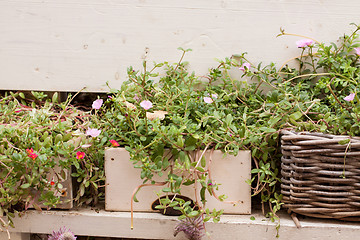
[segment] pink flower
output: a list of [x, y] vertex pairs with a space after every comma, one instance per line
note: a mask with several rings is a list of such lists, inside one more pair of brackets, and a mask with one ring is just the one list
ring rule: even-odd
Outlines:
[[59, 240], [63, 239], [70, 240], [76, 240], [77, 237], [75, 236], [73, 232], [70, 231], [70, 229], [66, 229], [66, 227], [62, 227], [64, 228], [60, 228], [60, 230], [56, 232], [57, 231], [53, 231], [53, 232], [48, 238], [48, 240]]
[[210, 103], [208, 104], [213, 103], [214, 99], [217, 99], [218, 98], [217, 94], [211, 94], [211, 97], [204, 97], [203, 99], [205, 103]]
[[153, 105], [150, 101], [146, 100], [145, 100], [141, 102], [140, 105], [140, 106], [146, 110], [147, 110], [153, 107]]
[[213, 99], [209, 97], [205, 97], [203, 98], [204, 102], [209, 104], [213, 102]]
[[101, 130], [89, 128], [88, 129], [86, 132], [86, 135], [88, 135], [92, 137], [96, 137], [99, 136], [100, 132], [101, 134]]
[[355, 97], [355, 93], [352, 93], [350, 94], [343, 99], [346, 101], [353, 101], [354, 97]]
[[242, 65], [239, 69], [244, 72], [247, 70], [249, 70], [251, 66], [250, 64], [246, 62], [247, 63], [242, 64]]
[[111, 139], [112, 140], [109, 140], [112, 145], [112, 146], [117, 147], [121, 145], [115, 140]]
[[353, 50], [355, 50], [357, 55], [360, 56], [360, 48], [356, 48]]
[[92, 108], [95, 109], [100, 109], [103, 103], [103, 100], [102, 99], [99, 99], [95, 100], [92, 104]]
[[303, 48], [307, 46], [309, 46], [315, 43], [314, 42], [314, 41], [310, 39], [303, 39], [298, 41], [297, 40], [296, 44], [298, 48]]
[[79, 150], [76, 154], [76, 158], [79, 159], [84, 159], [85, 155], [85, 153], [80, 151]]

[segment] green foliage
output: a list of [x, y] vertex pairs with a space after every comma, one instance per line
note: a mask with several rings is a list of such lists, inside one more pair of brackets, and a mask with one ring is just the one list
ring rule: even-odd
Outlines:
[[[252, 178], [248, 182], [253, 186], [253, 195], [259, 195], [263, 206], [268, 205], [268, 215], [273, 220], [277, 219], [276, 213], [281, 207], [280, 181], [279, 174], [281, 156], [279, 139], [282, 128], [300, 131], [315, 131], [356, 136], [360, 135], [358, 98], [360, 70], [357, 51], [358, 43], [357, 37], [358, 25], [352, 34], [341, 37], [338, 44], [332, 43], [328, 45], [314, 41], [299, 48], [299, 56], [279, 68], [273, 63], [266, 66], [250, 64], [245, 53], [220, 61], [219, 67], [212, 69], [206, 77], [199, 78], [186, 70], [185, 63], [180, 62], [176, 64], [163, 63], [157, 64], [149, 72], [144, 62], [144, 72], [136, 71], [130, 67], [128, 71], [129, 79], [119, 90], [112, 90], [113, 96], [106, 104], [107, 108], [103, 115], [105, 131], [129, 151], [134, 165], [142, 170], [140, 177], [146, 182], [156, 183], [152, 178], [159, 174], [168, 174], [163, 192], [181, 193], [181, 185], [200, 184], [200, 198], [196, 203], [195, 208], [183, 207], [182, 203], [173, 200], [167, 203], [162, 203], [160, 207], [165, 208], [171, 204], [183, 212], [183, 218], [204, 214], [204, 219], [217, 221], [219, 215], [217, 210], [210, 211], [202, 206], [206, 204], [205, 191], [213, 195], [218, 186], [212, 184], [207, 165], [201, 158], [192, 156], [191, 151], [199, 151], [198, 157], [206, 149], [220, 149], [229, 154], [234, 154], [243, 149], [251, 149], [254, 163]], [[246, 63], [249, 67], [243, 67], [242, 81], [234, 80], [229, 73], [230, 69], [242, 67]], [[145, 100], [150, 101], [154, 106], [149, 110], [144, 110], [139, 104]], [[150, 118], [147, 114], [161, 111], [161, 117]], [[351, 93], [355, 94], [354, 100], [349, 101], [345, 100]], [[280, 35], [288, 35], [283, 29]], [[252, 79], [252, 83], [246, 83], [247, 79]], [[203, 98], [208, 98], [208, 104]]]
[[[91, 139], [83, 133], [89, 125], [87, 113], [69, 106], [69, 101], [57, 105], [57, 96], [46, 100], [46, 94], [32, 92], [38, 103], [34, 104], [34, 100], [27, 100], [24, 94], [11, 92], [0, 99], [0, 212], [7, 216], [11, 226], [13, 213], [32, 207], [39, 209], [39, 203], [52, 208], [59, 204], [63, 188], [61, 183], [66, 177], [65, 170], [73, 168], [73, 176], [81, 183], [75, 200], [79, 203], [95, 204], [101, 195], [98, 191], [98, 184], [104, 180], [102, 148], [97, 139]], [[85, 151], [85, 159], [76, 158], [76, 151]], [[90, 147], [83, 148], [84, 144]], [[50, 178], [49, 173], [55, 176]]]
[[[163, 200], [158, 208], [174, 207], [184, 213], [181, 218], [192, 217], [197, 217], [202, 214], [206, 215], [205, 220], [219, 221], [222, 210], [210, 212], [206, 207], [206, 192], [222, 201], [227, 197], [212, 194], [219, 188], [211, 179], [211, 169], [203, 156], [205, 151], [219, 149], [228, 154], [237, 154], [239, 150], [246, 148], [245, 144], [239, 144], [240, 139], [246, 139], [245, 132], [247, 121], [242, 120], [238, 113], [243, 107], [238, 99], [238, 93], [234, 89], [250, 96], [243, 88], [247, 84], [236, 82], [227, 77], [223, 77], [223, 71], [230, 65], [224, 63], [218, 68], [211, 70], [208, 76], [202, 79], [187, 71], [186, 64], [181, 61], [173, 65], [166, 62], [155, 65], [149, 72], [146, 68], [147, 64], [143, 64], [144, 68], [142, 72], [129, 68], [128, 73], [129, 80], [123, 84], [120, 90], [111, 90], [112, 94], [99, 114], [102, 121], [103, 132], [123, 146], [129, 151], [134, 166], [141, 169], [140, 178], [146, 183], [158, 184], [154, 177], [163, 174], [167, 176], [162, 190], [163, 194], [181, 194], [181, 187], [197, 184], [199, 186], [200, 199], [195, 202], [195, 206], [190, 207], [190, 202], [182, 202], [175, 199], [167, 201]], [[146, 110], [140, 105], [145, 101], [152, 102], [152, 108]], [[251, 95], [251, 101], [259, 103], [263, 100], [260, 96], [253, 98]], [[180, 49], [184, 52], [180, 59], [183, 59], [186, 50]]]
[[[269, 218], [277, 219], [276, 212], [281, 206], [281, 196], [279, 189], [280, 155], [278, 151], [279, 130], [288, 129], [299, 131], [315, 131], [342, 135], [359, 136], [359, 101], [358, 92], [360, 91], [359, 42], [357, 33], [360, 27], [355, 25], [356, 29], [349, 35], [345, 35], [339, 39], [338, 43], [332, 43], [328, 45], [314, 41], [309, 45], [300, 47], [300, 56], [278, 68], [272, 63], [264, 67], [260, 64], [256, 66], [250, 63], [243, 53], [237, 57], [238, 63], [231, 66], [240, 66], [247, 61], [252, 67], [245, 72], [245, 75], [257, 83], [256, 89], [260, 89], [264, 85], [269, 89], [262, 97], [258, 104], [248, 104], [247, 98], [243, 98], [241, 102], [249, 108], [238, 113], [247, 116], [242, 119], [249, 122], [244, 133], [245, 138], [242, 143], [252, 145], [252, 154], [256, 168], [252, 169], [253, 177], [249, 183], [253, 183], [254, 190], [253, 195], [260, 194], [262, 203], [269, 203]], [[290, 35], [283, 30], [279, 36]], [[258, 96], [259, 91], [250, 93]], [[351, 94], [355, 95], [354, 99], [349, 98]]]
[[[33, 93], [35, 100], [28, 101], [23, 93], [11, 93], [0, 99], [0, 209], [10, 220], [21, 202], [27, 208], [37, 196], [45, 204], [51, 206], [57, 205], [60, 199], [52, 194], [62, 187], [57, 178], [55, 187], [51, 188], [46, 173], [59, 166], [63, 169], [73, 168], [72, 176], [80, 183], [75, 198], [78, 204], [96, 204], [103, 193], [99, 188], [104, 185], [103, 156], [105, 146], [111, 146], [110, 142], [115, 140], [130, 153], [134, 167], [141, 169], [140, 177], [146, 184], [163, 185], [160, 195], [180, 195], [183, 186], [195, 186], [199, 194], [194, 204], [177, 197], [160, 199], [158, 209], [173, 208], [182, 212], [181, 219], [201, 218], [205, 221], [219, 222], [222, 210], [206, 209], [207, 195], [226, 201], [226, 195], [217, 196], [216, 191], [222, 186], [211, 179], [211, 168], [203, 156], [206, 150], [221, 150], [225, 153], [236, 155], [240, 150], [251, 149], [253, 163], [252, 178], [247, 181], [252, 187], [254, 196], [258, 195], [263, 207], [268, 206], [268, 215], [273, 221], [278, 220], [276, 213], [281, 207], [280, 180], [280, 134], [282, 129], [301, 131], [313, 131], [354, 136], [360, 136], [360, 108], [358, 94], [360, 90], [359, 46], [358, 37], [359, 26], [355, 25], [356, 29], [349, 35], [342, 36], [338, 42], [327, 44], [308, 40], [306, 44], [299, 47], [299, 55], [278, 68], [275, 63], [254, 65], [246, 57], [246, 52], [220, 61], [218, 67], [210, 70], [207, 76], [199, 77], [187, 70], [187, 63], [182, 61], [188, 49], [181, 49], [182, 55], [178, 63], [154, 63], [152, 69], [148, 70], [148, 64], [144, 60], [142, 72], [128, 67], [128, 79], [119, 90], [111, 89], [107, 100], [100, 109], [84, 112], [70, 106], [68, 101], [60, 104], [55, 93], [50, 100], [44, 93]], [[100, 129], [102, 134], [91, 138], [83, 133], [89, 128]], [[229, 72], [235, 68], [241, 69], [241, 80], [234, 80]], [[164, 182], [155, 182], [155, 176], [165, 176]], [[76, 157], [79, 151], [84, 153], [84, 159]], [[282, 30], [279, 36], [291, 35]], [[345, 140], [339, 144], [348, 144]]]

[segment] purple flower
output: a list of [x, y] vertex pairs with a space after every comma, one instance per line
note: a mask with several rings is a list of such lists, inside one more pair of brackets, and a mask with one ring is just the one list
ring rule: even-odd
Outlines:
[[357, 55], [360, 56], [360, 48], [356, 48], [353, 50], [355, 50]]
[[204, 228], [201, 216], [198, 217], [192, 218], [187, 217], [185, 220], [182, 220], [176, 225], [174, 233], [174, 238], [179, 232], [183, 231], [186, 236], [189, 240], [201, 240], [205, 233], [201, 232], [205, 229]]
[[153, 107], [153, 105], [150, 101], [146, 100], [145, 100], [141, 102], [140, 105], [143, 109], [147, 110]]
[[315, 43], [314, 42], [314, 41], [310, 39], [303, 39], [298, 41], [297, 40], [296, 44], [298, 48], [303, 48], [307, 46], [309, 46]]
[[92, 108], [95, 109], [100, 109], [103, 103], [103, 100], [102, 99], [99, 99], [95, 100], [92, 104]]
[[74, 233], [68, 229], [67, 230], [65, 227], [61, 228], [60, 229], [60, 230], [56, 232], [54, 230], [52, 234], [48, 236], [48, 240], [74, 240], [78, 237], [75, 237]]
[[355, 93], [352, 93], [350, 94], [343, 99], [346, 101], [353, 101], [354, 97], [355, 97]]
[[96, 137], [99, 136], [100, 132], [101, 134], [101, 130], [89, 128], [88, 129], [86, 132], [86, 135], [88, 135], [92, 137]]
[[209, 97], [204, 97], [203, 100], [204, 98], [204, 102], [209, 104], [213, 102], [213, 99]]
[[244, 72], [247, 70], [249, 70], [251, 66], [249, 62], [248, 64], [247, 62], [243, 64], [242, 65], [239, 69]]

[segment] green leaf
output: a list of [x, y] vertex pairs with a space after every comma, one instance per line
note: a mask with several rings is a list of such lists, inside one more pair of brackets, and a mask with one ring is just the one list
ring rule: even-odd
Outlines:
[[170, 207], [174, 207], [178, 205], [179, 203], [176, 201], [171, 202], [168, 206]]
[[167, 192], [171, 192], [171, 188], [167, 187], [163, 188], [162, 191], [166, 193]]
[[62, 135], [61, 134], [57, 134], [55, 138], [54, 143], [56, 144], [62, 141]]
[[232, 115], [228, 114], [226, 117], [225, 121], [228, 127], [229, 126], [230, 126], [233, 120], [233, 119]]
[[187, 181], [183, 182], [183, 185], [187, 186], [191, 185], [195, 183], [195, 180], [190, 180], [188, 179]]
[[186, 155], [184, 151], [180, 151], [179, 154], [180, 161], [183, 163], [186, 161]]
[[160, 199], [160, 203], [163, 205], [169, 204], [171, 201], [167, 196], [166, 198], [162, 198]]
[[195, 217], [199, 215], [199, 211], [191, 211], [188, 215], [188, 217]]
[[297, 120], [301, 118], [302, 117], [302, 113], [298, 111], [296, 112], [291, 114], [290, 117], [292, 119], [296, 121]]
[[192, 137], [195, 139], [199, 139], [201, 137], [197, 134], [193, 134]]
[[192, 151], [196, 149], [196, 146], [194, 145], [190, 145], [192, 146], [188, 146], [183, 149], [186, 151]]
[[205, 157], [202, 157], [201, 160], [201, 167], [205, 168], [206, 164], [206, 161]]
[[57, 103], [58, 101], [58, 94], [59, 93], [55, 92], [52, 97], [52, 101], [53, 103]]
[[265, 133], [269, 133], [276, 132], [276, 129], [273, 128], [263, 127], [258, 128], [263, 132]]
[[154, 207], [156, 208], [154, 209], [165, 209], [167, 207], [162, 205], [158, 205]]
[[339, 139], [338, 144], [343, 145], [348, 144], [350, 141], [350, 139], [343, 139], [341, 140], [340, 141]]
[[204, 201], [205, 201], [206, 197], [205, 199], [205, 193], [206, 189], [207, 188], [203, 187], [202, 188], [200, 191], [201, 200]]
[[255, 218], [256, 217], [252, 216], [251, 215], [250, 220], [255, 220]]
[[83, 196], [85, 192], [85, 188], [84, 184], [82, 184], [81, 183], [80, 188], [79, 192], [80, 190], [79, 195], [82, 196]]
[[201, 167], [196, 167], [196, 171], [197, 170], [201, 172], [205, 172], [205, 170]]
[[32, 185], [30, 183], [27, 183], [23, 184], [20, 186], [22, 189], [26, 189], [30, 187]]
[[279, 122], [282, 118], [280, 115], [279, 117], [271, 118], [269, 121], [269, 123], [270, 127], [274, 127], [275, 124]]

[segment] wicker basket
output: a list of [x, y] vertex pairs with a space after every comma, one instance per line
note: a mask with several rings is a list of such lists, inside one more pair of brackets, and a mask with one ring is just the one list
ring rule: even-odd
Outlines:
[[[314, 217], [339, 219], [353, 221], [360, 221], [360, 138], [345, 136], [338, 136], [319, 133], [282, 131], [281, 143], [282, 153], [282, 180], [281, 189], [283, 196], [284, 206], [293, 212], [300, 214]], [[350, 143], [346, 143], [346, 139], [350, 139]], [[338, 144], [340, 140], [342, 144]]]

